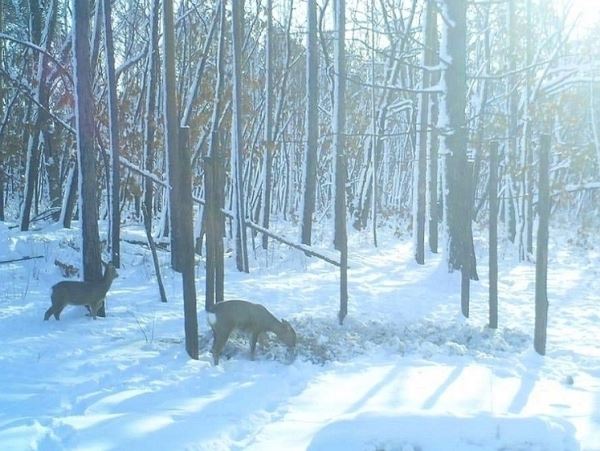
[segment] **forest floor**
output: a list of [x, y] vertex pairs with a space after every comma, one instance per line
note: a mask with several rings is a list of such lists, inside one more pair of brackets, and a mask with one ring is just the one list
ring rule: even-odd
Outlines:
[[[62, 278], [54, 259], [79, 266], [79, 231], [49, 226], [25, 234], [0, 223], [0, 261], [40, 254], [43, 258], [0, 265], [0, 449], [5, 450], [271, 450], [600, 450], [600, 248], [570, 230], [552, 230], [549, 267], [549, 314], [547, 356], [541, 357], [532, 350], [535, 265], [518, 262], [510, 244], [500, 248], [499, 301], [499, 330], [487, 329], [487, 250], [484, 239], [477, 239], [480, 281], [472, 285], [471, 317], [467, 320], [460, 315], [459, 276], [447, 273], [442, 256], [428, 254], [425, 266], [415, 265], [410, 240], [382, 230], [377, 249], [367, 233], [350, 233], [349, 312], [343, 327], [337, 324], [339, 277], [336, 268], [275, 243], [268, 252], [251, 252], [251, 274], [236, 273], [232, 257], [226, 261], [226, 299], [240, 298], [264, 304], [279, 317], [288, 318], [298, 334], [297, 356], [292, 362], [272, 336], [258, 347], [256, 361], [249, 360], [247, 340], [240, 336], [229, 341], [219, 367], [212, 364], [209, 350], [211, 337], [203, 314], [204, 260], [198, 257], [197, 278], [201, 351], [199, 361], [189, 360], [183, 346], [183, 312], [180, 276], [168, 270], [168, 254], [159, 250], [169, 303], [159, 301], [149, 249], [132, 241], [145, 241], [142, 229], [134, 226], [125, 227], [121, 268], [107, 299], [108, 317], [93, 321], [81, 307], [67, 307], [59, 320], [43, 321], [51, 286]], [[317, 231], [315, 240], [330, 243], [330, 234]]]

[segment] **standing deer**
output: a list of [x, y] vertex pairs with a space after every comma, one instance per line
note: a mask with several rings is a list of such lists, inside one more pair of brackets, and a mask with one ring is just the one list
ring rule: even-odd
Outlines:
[[290, 324], [284, 320], [280, 321], [262, 305], [240, 300], [230, 300], [215, 304], [208, 314], [207, 319], [212, 330], [214, 339], [212, 349], [214, 364], [218, 365], [220, 354], [228, 339], [231, 332], [235, 329], [250, 333], [250, 348], [252, 361], [254, 359], [257, 340], [260, 334], [269, 331], [274, 333], [289, 348], [295, 347], [296, 341], [296, 333]]
[[55, 319], [59, 320], [62, 311], [66, 305], [74, 305], [89, 306], [91, 315], [95, 321], [97, 313], [105, 299], [107, 293], [111, 286], [113, 280], [119, 276], [112, 262], [105, 265], [105, 271], [102, 279], [98, 281], [62, 281], [56, 284], [52, 288], [51, 299], [52, 305], [46, 312], [44, 316], [44, 320], [48, 320], [51, 315], [54, 315]]

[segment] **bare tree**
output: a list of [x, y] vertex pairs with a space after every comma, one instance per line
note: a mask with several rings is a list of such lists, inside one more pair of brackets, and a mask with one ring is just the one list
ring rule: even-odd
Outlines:
[[[38, 105], [34, 109], [31, 121], [34, 125], [28, 141], [26, 176], [23, 205], [21, 209], [20, 226], [21, 230], [25, 231], [29, 229], [32, 204], [39, 174], [41, 154], [39, 149], [42, 130], [47, 127], [48, 93], [47, 77], [48, 73], [47, 52], [50, 45], [55, 24], [55, 4], [53, 0], [49, 2], [45, 27], [42, 19], [42, 9], [39, 0], [30, 0], [29, 4], [30, 12], [31, 42], [44, 50], [38, 54], [35, 100]], [[50, 134], [45, 134], [47, 140]]]
[[462, 275], [461, 305], [463, 315], [469, 317], [469, 280], [476, 277], [471, 222], [472, 204], [469, 188], [472, 175], [467, 164], [467, 129], [465, 112], [466, 108], [466, 20], [467, 4], [462, 0], [445, 0], [445, 52], [449, 60], [444, 74], [446, 89], [444, 96], [444, 106], [448, 122], [445, 133], [447, 198], [445, 203], [446, 211], [445, 217], [448, 231], [448, 261], [450, 270], [460, 270]]
[[311, 244], [312, 223], [315, 205], [318, 135], [318, 100], [319, 94], [318, 81], [319, 59], [317, 41], [317, 9], [316, 0], [307, 0], [307, 16], [308, 22], [306, 60], [306, 94], [307, 98], [306, 109], [306, 142], [304, 176], [304, 190], [302, 220], [302, 232], [301, 240], [303, 244]]
[[103, 0], [103, 8], [105, 39], [106, 69], [107, 73], [108, 93], [109, 119], [111, 158], [110, 191], [110, 237], [111, 259], [113, 264], [116, 268], [120, 268], [120, 223], [121, 221], [119, 197], [120, 192], [119, 131], [119, 127], [117, 97], [117, 82], [115, 72], [115, 64], [112, 25], [111, 0]]
[[233, 91], [232, 114], [232, 150], [231, 154], [232, 168], [232, 181], [234, 192], [233, 198], [235, 215], [234, 222], [236, 249], [236, 263], [239, 271], [248, 272], [248, 259], [247, 250], [245, 202], [243, 180], [243, 145], [242, 122], [242, 69], [242, 63], [241, 59], [243, 31], [242, 27], [243, 17], [243, 6], [234, 0], [232, 4], [232, 46], [233, 68]]
[[182, 273], [184, 305], [184, 322], [186, 350], [191, 358], [198, 359], [198, 333], [195, 284], [194, 279], [194, 260], [191, 176], [191, 162], [188, 146], [188, 128], [179, 128], [177, 105], [175, 59], [175, 41], [173, 7], [173, 0], [163, 0], [163, 47], [164, 60], [163, 67], [164, 99], [166, 142], [166, 150], [168, 157], [168, 171], [170, 187], [170, 209], [172, 245], [172, 263], [176, 270]]
[[347, 170], [345, 140], [346, 104], [345, 100], [346, 80], [345, 28], [346, 24], [345, 13], [345, 0], [336, 0], [335, 7], [334, 74], [334, 89], [333, 128], [333, 147], [335, 154], [335, 225], [334, 244], [336, 249], [340, 251], [340, 275], [341, 279], [340, 288], [340, 309], [338, 315], [339, 322], [342, 323], [347, 313], [348, 294], [347, 289], [347, 261], [348, 255], [346, 217], [346, 190]]
[[[89, 31], [89, 2], [85, 0], [73, 0], [73, 40], [74, 56], [76, 123], [79, 177], [79, 200], [80, 222], [82, 237], [82, 253], [84, 280], [89, 281], [99, 281], [102, 277], [101, 255], [98, 224], [97, 187], [94, 115], [94, 102], [91, 85]], [[104, 304], [98, 312], [98, 316], [105, 316]]]

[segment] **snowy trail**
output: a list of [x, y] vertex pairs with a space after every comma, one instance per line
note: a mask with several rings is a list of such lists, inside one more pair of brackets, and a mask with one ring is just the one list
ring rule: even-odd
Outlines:
[[[381, 246], [373, 250], [364, 235], [354, 236], [349, 272], [350, 310], [344, 326], [337, 325], [338, 275], [331, 267], [281, 247], [257, 259], [250, 275], [236, 273], [228, 261], [226, 298], [244, 298], [266, 304], [275, 314], [289, 319], [299, 335], [298, 359], [286, 365], [284, 348], [269, 338], [259, 350], [257, 362], [248, 361], [248, 342], [238, 337], [228, 343], [221, 366], [210, 364], [208, 327], [199, 313], [201, 352], [200, 361], [190, 361], [183, 350], [182, 311], [179, 276], [166, 270], [168, 257], [162, 254], [169, 304], [160, 304], [152, 280], [152, 264], [145, 249], [129, 244], [123, 245], [124, 266], [108, 297], [109, 317], [93, 322], [82, 309], [68, 308], [59, 321], [42, 322], [50, 286], [61, 278], [52, 263], [56, 257], [76, 263], [78, 254], [69, 246], [77, 232], [51, 229], [36, 235], [0, 230], [1, 257], [45, 253], [47, 259], [0, 266], [0, 277], [5, 281], [0, 296], [0, 387], [0, 450], [46, 450], [283, 449], [345, 450], [349, 449], [600, 450], [600, 355], [598, 337], [599, 253], [571, 247], [567, 252], [559, 239], [551, 247], [550, 308], [547, 357], [541, 358], [532, 352], [534, 268], [531, 264], [502, 264], [500, 276], [500, 330], [487, 330], [487, 275], [485, 254], [479, 256], [481, 282], [473, 285], [472, 317], [466, 321], [459, 316], [459, 278], [447, 274], [441, 256], [429, 256], [426, 266], [414, 265], [411, 245], [390, 236], [380, 238]], [[203, 287], [202, 264], [198, 264], [198, 287]]]
[[[268, 425], [249, 449], [268, 449], [269, 445], [277, 449], [375, 449], [399, 449], [403, 447], [427, 449], [529, 449], [528, 444], [534, 444], [545, 450], [577, 449], [574, 427], [566, 421], [542, 413], [558, 403], [565, 408], [575, 407], [577, 399], [557, 383], [541, 386], [526, 394], [521, 391], [519, 378], [499, 376], [493, 369], [471, 364], [453, 366], [414, 361], [405, 362], [400, 360], [394, 364], [365, 362], [352, 368], [322, 375], [312, 382], [304, 393], [291, 401], [288, 414], [278, 422]], [[572, 415], [586, 415], [590, 412], [584, 406]], [[526, 409], [528, 403], [524, 396], [536, 405]], [[316, 405], [314, 399], [322, 400]]]

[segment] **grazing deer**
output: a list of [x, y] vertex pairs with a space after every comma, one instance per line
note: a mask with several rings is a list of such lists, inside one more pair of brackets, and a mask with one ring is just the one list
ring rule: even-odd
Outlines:
[[43, 319], [47, 321], [52, 314], [55, 318], [58, 321], [62, 311], [66, 305], [74, 305], [89, 306], [91, 315], [95, 321], [97, 313], [103, 303], [107, 293], [111, 286], [113, 280], [119, 276], [112, 262], [105, 265], [105, 271], [102, 279], [98, 281], [62, 281], [56, 284], [52, 288], [51, 299], [52, 305], [46, 312]]
[[284, 320], [280, 321], [262, 305], [240, 300], [230, 300], [215, 304], [208, 314], [207, 319], [212, 330], [214, 339], [212, 349], [214, 364], [218, 365], [220, 354], [229, 337], [230, 333], [235, 329], [250, 333], [250, 343], [251, 359], [254, 360], [257, 340], [260, 334], [269, 331], [274, 333], [289, 348], [295, 347], [296, 341], [296, 333], [290, 324]]

